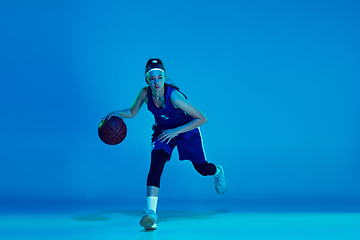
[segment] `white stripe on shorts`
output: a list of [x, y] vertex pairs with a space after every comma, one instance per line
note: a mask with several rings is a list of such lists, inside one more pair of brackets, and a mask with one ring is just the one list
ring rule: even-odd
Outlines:
[[201, 127], [197, 127], [199, 131], [201, 142], [204, 155], [206, 162], [207, 160], [207, 159], [204, 146], [201, 133], [200, 128]]

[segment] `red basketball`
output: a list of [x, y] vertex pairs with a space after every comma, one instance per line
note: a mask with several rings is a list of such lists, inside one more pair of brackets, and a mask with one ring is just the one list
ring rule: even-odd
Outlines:
[[114, 116], [113, 116], [108, 120], [102, 120], [99, 125], [98, 128], [98, 134], [101, 140], [105, 143], [109, 145], [115, 145], [121, 143], [125, 138], [127, 134], [127, 128], [124, 122], [121, 118]]

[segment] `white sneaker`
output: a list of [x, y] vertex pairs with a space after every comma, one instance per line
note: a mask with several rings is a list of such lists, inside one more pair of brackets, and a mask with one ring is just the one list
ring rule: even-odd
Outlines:
[[156, 223], [158, 218], [156, 214], [153, 210], [148, 210], [144, 212], [144, 216], [142, 218], [139, 224], [147, 230], [156, 230], [157, 226], [157, 224]]
[[215, 183], [215, 188], [218, 194], [221, 195], [226, 192], [227, 186], [227, 182], [224, 175], [224, 171], [222, 166], [221, 165], [217, 165], [217, 167], [220, 171], [220, 173], [216, 175], [214, 175]]

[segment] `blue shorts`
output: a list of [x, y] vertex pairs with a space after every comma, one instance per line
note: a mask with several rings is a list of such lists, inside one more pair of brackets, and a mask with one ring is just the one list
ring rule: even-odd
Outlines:
[[201, 135], [199, 128], [194, 128], [196, 129], [180, 134], [173, 139], [167, 144], [167, 141], [161, 142], [158, 138], [158, 134], [154, 133], [152, 141], [152, 151], [161, 149], [166, 151], [171, 156], [173, 150], [177, 145], [180, 160], [189, 160], [196, 164], [201, 164], [206, 162], [206, 158], [203, 146]]

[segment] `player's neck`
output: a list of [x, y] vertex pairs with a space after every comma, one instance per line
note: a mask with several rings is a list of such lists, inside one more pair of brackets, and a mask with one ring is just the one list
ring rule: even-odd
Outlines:
[[155, 99], [160, 100], [164, 99], [164, 87], [162, 90], [154, 92], [155, 91], [152, 91], [152, 95], [153, 95]]

